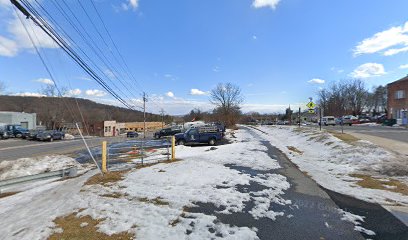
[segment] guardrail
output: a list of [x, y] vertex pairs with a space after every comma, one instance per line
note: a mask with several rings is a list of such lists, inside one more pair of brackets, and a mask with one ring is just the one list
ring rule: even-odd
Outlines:
[[62, 177], [60, 178], [67, 177], [73, 177], [77, 176], [77, 169], [76, 167], [72, 167], [70, 168], [64, 169], [56, 171], [51, 171], [49, 172], [32, 175], [24, 176], [10, 179], [2, 180], [0, 182], [0, 188], [3, 187], [9, 187], [13, 185], [16, 185], [24, 183], [42, 180], [53, 178]]

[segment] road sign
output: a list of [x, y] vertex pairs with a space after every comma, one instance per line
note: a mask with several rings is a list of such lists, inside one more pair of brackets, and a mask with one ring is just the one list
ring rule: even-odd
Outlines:
[[317, 105], [311, 101], [307, 104], [305, 105], [310, 109], [312, 109]]
[[308, 113], [315, 113], [315, 110], [314, 109], [310, 109], [309, 108]]

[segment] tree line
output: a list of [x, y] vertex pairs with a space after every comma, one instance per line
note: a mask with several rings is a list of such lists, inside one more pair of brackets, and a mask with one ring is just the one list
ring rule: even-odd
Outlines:
[[321, 89], [318, 93], [318, 103], [322, 110], [324, 115], [338, 116], [351, 115], [357, 116], [367, 112], [372, 114], [374, 116], [387, 112], [387, 88], [384, 86], [376, 86], [370, 91], [362, 80], [358, 79], [352, 79], [343, 81], [331, 83], [328, 87]]

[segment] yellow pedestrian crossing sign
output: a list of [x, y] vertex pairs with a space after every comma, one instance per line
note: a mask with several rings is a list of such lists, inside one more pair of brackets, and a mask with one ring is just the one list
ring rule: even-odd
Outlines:
[[315, 110], [314, 109], [310, 109], [309, 108], [308, 113], [315, 113]]
[[307, 104], [305, 105], [310, 109], [314, 109], [316, 105], [316, 104], [311, 101]]

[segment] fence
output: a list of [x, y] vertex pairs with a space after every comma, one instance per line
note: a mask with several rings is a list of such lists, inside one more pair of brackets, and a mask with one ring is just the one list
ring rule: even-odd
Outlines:
[[102, 142], [101, 154], [102, 162], [101, 167], [103, 172], [107, 172], [109, 167], [116, 164], [122, 163], [139, 164], [143, 165], [144, 164], [156, 163], [162, 161], [169, 161], [175, 159], [175, 140], [174, 136], [172, 137], [167, 137], [159, 139], [151, 140], [142, 139], [126, 140], [122, 142], [118, 142], [107, 146], [106, 141]]

